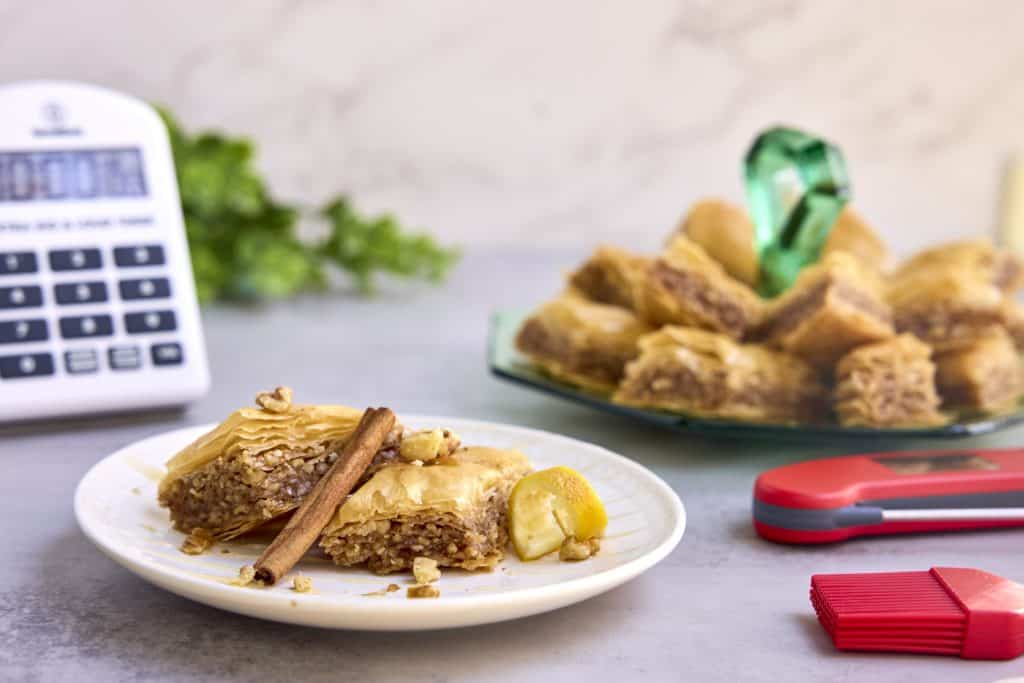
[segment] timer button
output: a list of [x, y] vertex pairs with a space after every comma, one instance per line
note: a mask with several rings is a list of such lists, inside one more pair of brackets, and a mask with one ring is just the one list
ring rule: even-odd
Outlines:
[[138, 346], [111, 346], [108, 351], [108, 358], [110, 366], [112, 370], [125, 370], [138, 369], [141, 365], [141, 355]]
[[78, 349], [65, 352], [64, 356], [66, 369], [69, 374], [83, 374], [95, 372], [99, 369], [98, 353], [93, 349]]
[[38, 264], [35, 253], [30, 252], [0, 252], [0, 275], [33, 273], [38, 271]]
[[42, 289], [38, 286], [15, 286], [13, 287], [4, 287], [0, 288], [0, 309], [20, 308], [37, 307], [42, 305]]
[[50, 375], [54, 374], [54, 366], [52, 354], [46, 353], [38, 353], [36, 354], [25, 354], [6, 356], [0, 356], [0, 378], [11, 379]]
[[113, 332], [113, 323], [110, 315], [93, 315], [89, 316], [63, 317], [58, 320], [62, 338], [69, 339], [91, 337], [110, 336]]
[[173, 343], [167, 343], [155, 344], [151, 346], [151, 356], [154, 365], [159, 366], [180, 365], [183, 361], [183, 355], [181, 345], [175, 342]]
[[170, 297], [170, 284], [168, 278], [150, 278], [144, 279], [121, 280], [118, 284], [121, 298], [125, 300], [152, 299], [166, 298]]
[[162, 246], [158, 245], [139, 245], [137, 246], [128, 246], [116, 247], [114, 250], [114, 259], [117, 266], [122, 267], [133, 267], [163, 265], [165, 262], [165, 256]]
[[129, 313], [124, 315], [125, 327], [128, 333], [133, 334], [167, 331], [176, 329], [176, 318], [174, 312], [169, 310]]
[[49, 262], [51, 270], [56, 271], [87, 270], [102, 268], [102, 258], [99, 249], [93, 248], [85, 249], [76, 249], [54, 250], [49, 252]]
[[0, 322], [0, 344], [21, 343], [36, 341], [42, 341], [48, 339], [48, 330], [46, 321], [42, 319], [32, 319], [30, 320], [17, 320]]
[[75, 304], [104, 302], [108, 299], [106, 283], [100, 281], [90, 282], [57, 284], [54, 289], [55, 297], [58, 304]]

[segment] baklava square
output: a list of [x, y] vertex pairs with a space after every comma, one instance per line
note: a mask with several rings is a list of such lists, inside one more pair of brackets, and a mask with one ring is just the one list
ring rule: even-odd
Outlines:
[[898, 331], [912, 334], [933, 347], [936, 353], [942, 353], [970, 345], [1003, 329], [1006, 323], [1006, 312], [1003, 292], [976, 270], [961, 268], [924, 268], [910, 275], [906, 274], [893, 280], [888, 288], [888, 300], [893, 310], [894, 324]]
[[1024, 264], [1008, 251], [997, 249], [989, 239], [975, 239], [944, 244], [921, 251], [903, 263], [893, 275], [894, 281], [932, 271], [964, 270], [975, 275], [979, 279], [994, 286], [1005, 293], [1012, 294], [1024, 286]]
[[1010, 336], [1005, 332], [999, 331], [964, 347], [938, 355], [936, 360], [938, 389], [944, 404], [954, 408], [974, 410], [985, 412], [995, 412], [1016, 406], [1024, 389], [1021, 360]]
[[633, 313], [620, 307], [592, 302], [571, 291], [544, 305], [525, 321], [516, 338], [516, 347], [543, 370], [557, 379], [594, 391], [610, 392], [617, 386], [627, 362], [635, 358], [638, 352], [636, 344], [640, 337], [653, 330]]
[[410, 570], [416, 557], [427, 557], [446, 567], [457, 567], [470, 570], [491, 569], [502, 559], [509, 539], [507, 516], [509, 494], [517, 481], [532, 470], [529, 460], [519, 451], [479, 447], [468, 447], [425, 465], [398, 463], [381, 469], [343, 503], [321, 535], [320, 547], [340, 566], [362, 566], [381, 574]]
[[748, 286], [734, 279], [698, 245], [683, 236], [676, 236], [646, 273], [639, 300], [639, 314], [655, 326], [668, 324], [695, 327], [721, 333], [739, 340], [751, 329], [760, 323], [763, 312], [763, 303], [757, 294]]
[[940, 401], [935, 382], [936, 367], [931, 358], [932, 349], [911, 335], [903, 334], [891, 339], [863, 346], [851, 351], [839, 361], [836, 371], [835, 408], [840, 424], [848, 427], [903, 428], [939, 425], [949, 420], [938, 409]]
[[845, 252], [833, 252], [814, 265], [803, 270], [791, 288], [771, 302], [765, 323], [756, 335], [758, 339], [799, 356], [824, 371], [830, 371], [841, 356], [854, 347], [894, 336], [891, 311], [885, 300], [881, 283], [877, 274], [868, 270], [856, 258]]
[[784, 352], [753, 344], [741, 344], [722, 334], [691, 328], [668, 326], [640, 340], [641, 355], [627, 366], [625, 376], [614, 399], [618, 403], [706, 417], [733, 419], [755, 422], [782, 423], [814, 422], [828, 414], [828, 395], [816, 371], [802, 360]]
[[631, 253], [625, 250], [608, 246], [600, 246], [589, 259], [569, 276], [569, 286], [591, 301], [618, 306], [636, 311], [640, 287], [648, 269], [653, 262], [652, 258]]

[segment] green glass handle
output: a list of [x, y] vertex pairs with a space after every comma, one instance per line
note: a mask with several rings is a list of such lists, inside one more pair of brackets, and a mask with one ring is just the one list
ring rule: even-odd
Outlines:
[[748, 201], [755, 227], [755, 245], [759, 255], [761, 271], [758, 288], [763, 296], [774, 296], [789, 288], [801, 270], [818, 259], [832, 227], [849, 198], [850, 186], [845, 160], [839, 148], [824, 140], [795, 129], [777, 127], [761, 132], [745, 156], [744, 171]]

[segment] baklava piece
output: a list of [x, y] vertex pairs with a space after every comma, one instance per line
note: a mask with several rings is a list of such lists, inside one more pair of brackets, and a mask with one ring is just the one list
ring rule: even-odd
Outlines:
[[626, 375], [613, 400], [622, 404], [709, 417], [773, 423], [813, 422], [827, 414], [828, 396], [815, 370], [799, 358], [756, 344], [739, 344], [724, 335], [691, 328], [668, 326], [640, 340], [641, 356], [627, 366]]
[[904, 428], [937, 425], [948, 421], [938, 410], [940, 401], [935, 384], [935, 364], [931, 361], [931, 348], [907, 333], [888, 340], [860, 347], [850, 352], [840, 360], [836, 372], [835, 407], [839, 422], [842, 426], [882, 428]]
[[560, 297], [544, 305], [524, 323], [516, 338], [516, 347], [545, 371], [557, 379], [595, 391], [612, 391], [620, 380], [625, 364], [637, 355], [636, 341], [643, 335], [652, 330], [633, 313], [620, 307], [592, 302], [573, 292], [568, 292]]
[[1019, 351], [1024, 349], [1024, 308], [1020, 304], [1013, 300], [1008, 300], [1004, 302], [1003, 312], [1005, 328]]
[[759, 259], [756, 248], [753, 222], [742, 207], [721, 199], [708, 198], [696, 202], [688, 212], [677, 231], [699, 246], [712, 258], [719, 262], [730, 276], [752, 287], [756, 285], [759, 277]]
[[591, 301], [618, 306], [636, 311], [638, 292], [646, 271], [654, 260], [647, 257], [638, 255], [611, 246], [601, 246], [595, 252], [582, 266], [570, 275], [569, 282], [570, 286]]
[[321, 536], [320, 547], [340, 566], [363, 566], [379, 574], [412, 569], [417, 558], [429, 558], [442, 567], [457, 567], [470, 570], [491, 569], [502, 559], [509, 540], [507, 518], [508, 496], [515, 483], [532, 469], [528, 460], [518, 451], [478, 447], [469, 447], [426, 465], [394, 464], [380, 470], [342, 505]]
[[1000, 331], [963, 348], [939, 355], [936, 360], [938, 386], [944, 405], [960, 409], [994, 412], [1014, 407], [1021, 396], [1024, 385], [1020, 357], [1009, 335]]
[[849, 206], [845, 206], [831, 229], [822, 250], [822, 258], [833, 252], [845, 252], [855, 257], [865, 266], [873, 270], [881, 270], [888, 259], [888, 250], [885, 244], [875, 231]]
[[677, 236], [648, 270], [642, 287], [639, 308], [641, 317], [656, 325], [668, 324], [690, 326], [722, 333], [736, 339], [742, 338], [747, 331], [758, 325], [762, 317], [762, 301], [755, 292], [746, 285], [734, 279], [697, 244], [683, 236]]
[[893, 336], [891, 310], [885, 301], [878, 275], [867, 270], [856, 258], [845, 252], [834, 252], [802, 271], [791, 288], [771, 303], [765, 324], [757, 333], [758, 339], [799, 356], [823, 371], [830, 371], [840, 357], [854, 347]]
[[[187, 446], [167, 463], [167, 472], [158, 487], [158, 504], [168, 508], [173, 526], [184, 533], [194, 533], [196, 529], [219, 540], [231, 539], [295, 509], [333, 463], [359, 423], [362, 411], [343, 406], [291, 404], [291, 391], [281, 387], [276, 392], [261, 394], [256, 399], [261, 408], [246, 408], [236, 411], [214, 429]], [[401, 428], [395, 428], [376, 457], [372, 470], [398, 458]]]
[[1004, 296], [998, 287], [980, 276], [977, 271], [963, 268], [925, 268], [911, 275], [906, 274], [894, 279], [889, 288], [888, 299], [893, 311], [895, 327], [900, 332], [908, 332], [933, 347], [937, 354], [963, 347], [996, 333], [1004, 327], [1006, 318]]
[[917, 254], [901, 265], [894, 275], [896, 281], [930, 271], [964, 270], [974, 274], [981, 280], [991, 284], [1005, 293], [1012, 293], [1024, 286], [1024, 265], [1008, 251], [996, 249], [988, 239], [978, 239], [951, 243], [927, 249]]

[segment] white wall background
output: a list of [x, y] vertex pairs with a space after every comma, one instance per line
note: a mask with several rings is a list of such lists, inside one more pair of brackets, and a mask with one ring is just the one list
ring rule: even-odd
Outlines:
[[191, 127], [216, 127], [253, 136], [260, 143], [262, 165], [280, 196], [313, 203], [344, 189], [366, 210], [394, 209], [408, 225], [430, 229], [450, 241], [465, 243], [576, 243], [608, 240], [654, 247], [692, 200], [711, 193], [742, 199], [739, 161], [753, 135], [767, 124], [786, 121], [829, 136], [843, 146], [853, 173], [856, 203], [901, 253], [932, 240], [992, 230], [1002, 164], [1024, 141], [1024, 1], [781, 0], [738, 2], [645, 0], [612, 2], [524, 0], [512, 3], [465, 0], [382, 2], [329, 0], [157, 1], [141, 0], [0, 0], [0, 81], [52, 76], [100, 83], [169, 105]]

